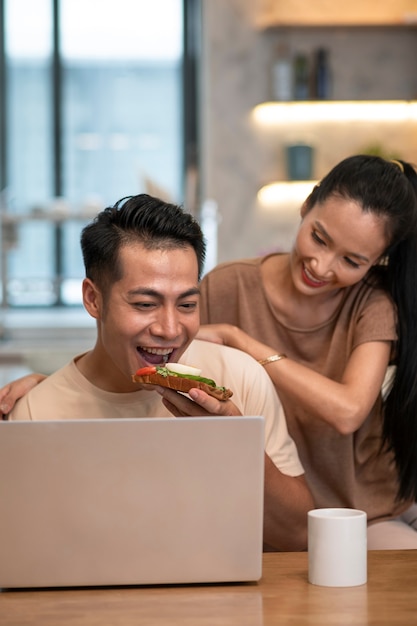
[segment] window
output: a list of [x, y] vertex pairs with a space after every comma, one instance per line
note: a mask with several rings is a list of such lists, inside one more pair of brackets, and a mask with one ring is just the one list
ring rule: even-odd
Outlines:
[[187, 150], [183, 110], [191, 104], [184, 99], [184, 60], [188, 42], [183, 25], [190, 0], [30, 0], [0, 0], [3, 11], [0, 63], [0, 118], [0, 176], [2, 232], [1, 249], [2, 304], [9, 306], [81, 305], [81, 281], [84, 275], [79, 242], [80, 230], [98, 211], [125, 196], [148, 191], [182, 203]]

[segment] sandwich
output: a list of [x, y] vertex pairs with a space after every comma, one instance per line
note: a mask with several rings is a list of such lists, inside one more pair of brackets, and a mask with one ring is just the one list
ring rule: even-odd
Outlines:
[[156, 385], [169, 388], [180, 392], [187, 393], [193, 388], [198, 388], [204, 391], [208, 394], [220, 400], [225, 401], [229, 399], [234, 393], [225, 387], [217, 386], [214, 380], [200, 376], [201, 370], [193, 367], [187, 366], [177, 363], [168, 363], [164, 366], [149, 366], [138, 369], [134, 375], [132, 375], [132, 379], [135, 383]]

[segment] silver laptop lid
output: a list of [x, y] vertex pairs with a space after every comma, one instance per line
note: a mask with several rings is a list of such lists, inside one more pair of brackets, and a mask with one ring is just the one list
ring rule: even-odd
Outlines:
[[30, 587], [194, 583], [258, 580], [261, 576], [262, 556], [264, 448], [264, 426], [262, 417], [163, 418], [0, 423], [0, 587]]

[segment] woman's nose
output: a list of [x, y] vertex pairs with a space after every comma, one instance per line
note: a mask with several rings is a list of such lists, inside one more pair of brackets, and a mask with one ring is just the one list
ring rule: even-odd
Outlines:
[[321, 278], [323, 279], [327, 277], [332, 273], [334, 264], [334, 257], [331, 253], [327, 252], [323, 252], [315, 257], [312, 261], [311, 265], [312, 269], [316, 274], [317, 278]]

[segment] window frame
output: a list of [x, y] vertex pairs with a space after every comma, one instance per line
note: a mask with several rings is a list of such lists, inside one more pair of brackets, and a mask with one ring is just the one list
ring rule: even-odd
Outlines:
[[[181, 144], [182, 182], [182, 193], [186, 210], [197, 216], [200, 204], [200, 182], [199, 171], [200, 167], [198, 79], [201, 53], [201, 0], [183, 0], [183, 47], [182, 70], [182, 140]], [[52, 106], [52, 117], [51, 121], [53, 142], [52, 151], [53, 170], [52, 175], [52, 193], [57, 198], [63, 196], [63, 83], [63, 64], [61, 55], [60, 28], [60, 0], [52, 0], [52, 48], [50, 72]], [[1, 229], [0, 249], [1, 261], [1, 308], [45, 308], [82, 306], [64, 303], [62, 299], [61, 277], [63, 270], [63, 230], [66, 220], [53, 222], [54, 256], [51, 260], [55, 300], [51, 305], [16, 305], [9, 302], [7, 286], [10, 278], [7, 274], [7, 251], [4, 241], [3, 227]], [[0, 0], [0, 212], [5, 202], [3, 195], [8, 186], [9, 176], [7, 157], [9, 137], [8, 138], [7, 69], [5, 30], [5, 18], [6, 0]]]

